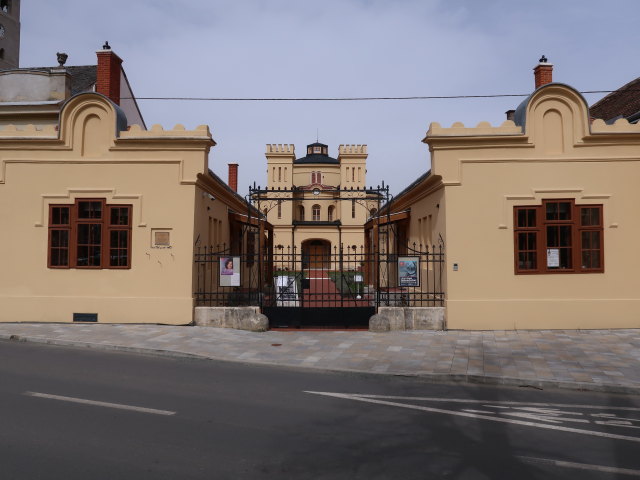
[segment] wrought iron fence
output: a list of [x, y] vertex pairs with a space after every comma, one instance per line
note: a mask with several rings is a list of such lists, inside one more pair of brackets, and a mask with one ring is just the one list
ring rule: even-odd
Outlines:
[[233, 254], [225, 245], [218, 247], [198, 247], [195, 256], [197, 278], [195, 296], [196, 304], [200, 306], [237, 306], [254, 305], [262, 308], [287, 307], [312, 308], [403, 306], [442, 306], [444, 302], [443, 276], [444, 272], [444, 245], [428, 247], [415, 244], [399, 249], [401, 253], [367, 252], [364, 246], [321, 247], [302, 250], [292, 247], [275, 248], [272, 252], [263, 247], [261, 252]]

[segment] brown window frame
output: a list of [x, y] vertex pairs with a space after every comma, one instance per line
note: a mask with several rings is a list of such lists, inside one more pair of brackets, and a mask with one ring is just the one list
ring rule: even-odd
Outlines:
[[[133, 206], [129, 204], [107, 204], [105, 198], [78, 198], [71, 204], [49, 204], [48, 257], [47, 262], [48, 269], [130, 269], [132, 252], [132, 220]], [[80, 203], [92, 202], [100, 205], [100, 218], [94, 217], [90, 214], [86, 217], [81, 216], [80, 209]], [[88, 232], [86, 243], [80, 243], [79, 231], [87, 225], [100, 226], [98, 238], [92, 236], [92, 228], [88, 227]], [[54, 245], [53, 239], [57, 232], [66, 232], [66, 245]], [[87, 264], [78, 264], [78, 250], [84, 246], [87, 250]], [[126, 209], [126, 223], [120, 223], [121, 216], [115, 217], [116, 223], [111, 222], [116, 209]], [[99, 248], [99, 262], [90, 265], [91, 251]], [[119, 262], [121, 265], [112, 265], [113, 258], [126, 258], [126, 262]], [[60, 252], [66, 250], [66, 262], [60, 262]], [[57, 209], [60, 212], [66, 211], [66, 223], [60, 222], [63, 218], [61, 213], [55, 214]], [[113, 240], [117, 241], [116, 245], [112, 244]]]
[[[576, 204], [574, 199], [544, 199], [540, 205], [534, 205], [514, 206], [514, 273], [519, 275], [540, 274], [569, 274], [604, 273], [604, 241], [603, 204]], [[569, 267], [548, 267], [546, 262], [547, 256], [547, 248], [556, 248], [560, 251], [564, 250], [569, 253], [561, 256], [560, 262], [568, 263]], [[558, 213], [556, 218], [547, 219], [547, 205], [569, 203], [569, 218], [564, 218]], [[583, 212], [589, 209], [597, 209], [597, 225], [583, 225]], [[529, 268], [521, 268], [520, 259], [521, 254], [535, 258], [535, 267]], [[527, 225], [520, 225], [518, 217], [521, 211], [534, 212], [533, 224], [529, 224], [529, 217], [525, 218]], [[597, 246], [586, 245], [583, 233], [590, 232], [597, 236]], [[599, 267], [585, 267], [583, 262], [585, 253], [589, 259], [595, 258], [599, 260]], [[554, 241], [553, 235], [549, 233], [551, 228], [556, 230], [557, 245], [549, 246], [550, 241]], [[569, 237], [569, 241], [561, 242], [562, 232]], [[526, 235], [525, 248], [522, 248], [521, 235]], [[531, 246], [529, 239], [533, 239], [534, 246]]]

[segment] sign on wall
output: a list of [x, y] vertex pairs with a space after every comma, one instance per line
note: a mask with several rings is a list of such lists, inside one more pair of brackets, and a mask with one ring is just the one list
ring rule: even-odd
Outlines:
[[398, 285], [401, 286], [420, 287], [420, 278], [419, 257], [410, 257], [402, 256], [398, 258]]
[[240, 286], [241, 277], [240, 272], [240, 257], [228, 256], [230, 257], [220, 257], [219, 262], [220, 262], [219, 269], [220, 274], [219, 277], [219, 286]]
[[547, 251], [547, 267], [550, 268], [559, 268], [560, 266], [560, 260], [559, 249], [555, 248], [548, 248]]

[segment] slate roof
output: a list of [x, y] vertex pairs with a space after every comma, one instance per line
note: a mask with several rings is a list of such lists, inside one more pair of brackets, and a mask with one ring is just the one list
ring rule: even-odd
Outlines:
[[637, 116], [640, 112], [640, 76], [615, 91], [609, 94], [594, 104], [590, 108], [590, 117], [602, 119], [606, 121], [619, 118], [627, 118]]
[[[325, 154], [313, 153], [315, 154], [309, 154], [304, 157], [294, 160], [293, 164], [339, 164], [340, 161]], [[327, 150], [328, 146], [324, 144], [316, 142], [311, 144], [307, 145], [307, 151], [309, 151], [309, 148], [316, 147], [321, 147]]]
[[312, 154], [295, 160], [293, 164], [339, 164], [338, 160], [327, 155], [317, 154]]

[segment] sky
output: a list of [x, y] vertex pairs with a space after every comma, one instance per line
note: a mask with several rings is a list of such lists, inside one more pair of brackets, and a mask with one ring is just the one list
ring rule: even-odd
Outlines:
[[[636, 34], [640, 8], [639, 0], [261, 0], [57, 0], [21, 0], [21, 67], [56, 65], [56, 51], [69, 54], [67, 65], [96, 64], [96, 53], [107, 39], [120, 58], [136, 97], [375, 97], [528, 94], [534, 90], [533, 69], [543, 53], [554, 66], [554, 81], [569, 84], [580, 91], [616, 89], [640, 75]], [[368, 144], [367, 184], [377, 186], [384, 180], [395, 195], [430, 167], [428, 146], [421, 142], [432, 121], [447, 127], [458, 120], [471, 127], [484, 120], [499, 126], [505, 119], [505, 111], [516, 107], [524, 97], [506, 97], [487, 99], [448, 99], [381, 101], [274, 102], [138, 101], [148, 127], [158, 123], [168, 129], [179, 123], [189, 129], [207, 123], [217, 144], [209, 155], [209, 167], [226, 181], [229, 163], [239, 163], [239, 193], [246, 194], [250, 184], [266, 185], [266, 143], [295, 144], [298, 158], [304, 156], [306, 145], [318, 139], [329, 146], [330, 155], [336, 157], [339, 144]], [[591, 105], [605, 94], [589, 94], [584, 96]]]

